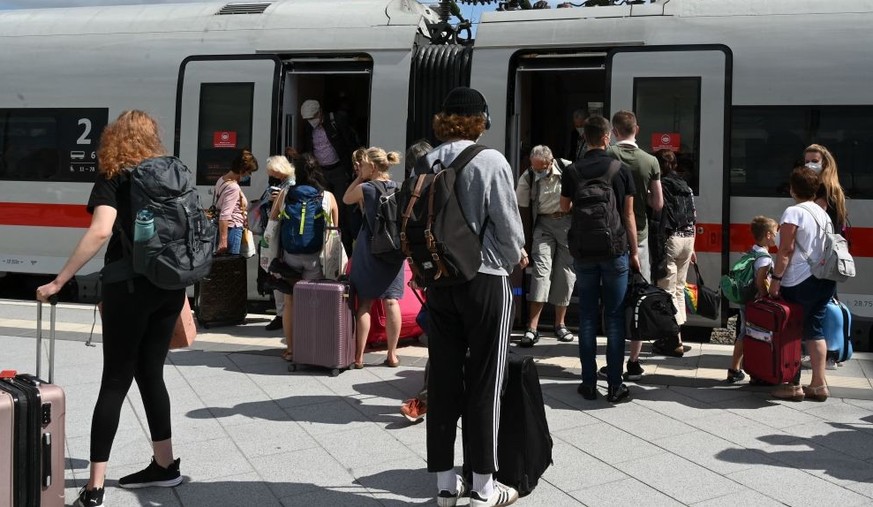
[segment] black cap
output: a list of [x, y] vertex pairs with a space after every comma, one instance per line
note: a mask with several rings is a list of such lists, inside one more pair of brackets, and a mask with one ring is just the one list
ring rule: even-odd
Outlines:
[[466, 87], [456, 87], [447, 94], [442, 106], [442, 112], [446, 114], [456, 114], [464, 116], [473, 116], [482, 114], [487, 111], [487, 105], [484, 96], [478, 91], [472, 88]]

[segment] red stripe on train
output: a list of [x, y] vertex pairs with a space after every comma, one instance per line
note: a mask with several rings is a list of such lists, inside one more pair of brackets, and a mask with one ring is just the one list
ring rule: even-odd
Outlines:
[[0, 202], [0, 225], [15, 226], [37, 226], [79, 228], [87, 228], [91, 222], [91, 216], [87, 211], [86, 206], [81, 204], [45, 204]]
[[[698, 234], [695, 241], [695, 251], [703, 253], [720, 253], [722, 249], [722, 224], [697, 224], [697, 230]], [[857, 257], [873, 257], [873, 228], [867, 227], [853, 227], [849, 230], [850, 252]], [[754, 243], [754, 239], [748, 224], [730, 224], [730, 252], [746, 252]]]

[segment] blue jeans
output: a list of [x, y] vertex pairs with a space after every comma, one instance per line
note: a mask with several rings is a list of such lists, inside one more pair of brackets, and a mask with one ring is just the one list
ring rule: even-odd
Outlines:
[[625, 308], [624, 301], [628, 283], [629, 267], [628, 255], [624, 254], [609, 260], [594, 262], [576, 261], [577, 286], [580, 308], [579, 352], [582, 369], [582, 380], [585, 385], [595, 385], [597, 374], [596, 357], [597, 349], [596, 338], [601, 290], [604, 309], [604, 326], [607, 337], [607, 348], [606, 352], [608, 383], [610, 387], [622, 384], [622, 376], [626, 330]]
[[228, 250], [228, 254], [239, 255], [241, 247], [241, 242], [243, 231], [243, 227], [232, 227], [228, 229], [227, 238]]
[[797, 285], [790, 287], [780, 287], [781, 294], [787, 301], [801, 305], [804, 311], [803, 340], [824, 340], [823, 323], [826, 312], [826, 306], [835, 293], [836, 281], [818, 279], [812, 275]]

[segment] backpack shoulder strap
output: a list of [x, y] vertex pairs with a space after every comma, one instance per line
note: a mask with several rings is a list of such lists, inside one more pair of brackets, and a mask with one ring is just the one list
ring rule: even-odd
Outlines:
[[457, 173], [460, 173], [473, 158], [479, 153], [487, 148], [486, 146], [474, 143], [463, 150], [452, 162], [447, 168], [452, 169]]
[[615, 159], [610, 162], [610, 165], [606, 172], [603, 175], [596, 179], [601, 181], [605, 183], [610, 186], [613, 178], [617, 174], [621, 167], [622, 163], [620, 160]]

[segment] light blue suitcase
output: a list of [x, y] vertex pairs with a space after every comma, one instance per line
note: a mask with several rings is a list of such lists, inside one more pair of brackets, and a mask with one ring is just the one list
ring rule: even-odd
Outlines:
[[827, 345], [828, 351], [837, 353], [836, 362], [843, 362], [851, 358], [853, 353], [853, 347], [851, 339], [851, 313], [845, 305], [834, 297], [827, 305], [825, 317], [823, 321], [823, 330]]

